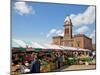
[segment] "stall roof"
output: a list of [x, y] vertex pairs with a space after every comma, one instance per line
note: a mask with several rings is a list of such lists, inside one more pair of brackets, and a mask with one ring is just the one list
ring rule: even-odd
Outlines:
[[45, 47], [36, 42], [32, 42], [32, 46], [31, 44], [32, 48], [40, 48], [44, 49]]
[[65, 46], [61, 46], [60, 47], [64, 49], [62, 50], [78, 50], [74, 47], [69, 47]]
[[44, 43], [45, 48], [50, 49], [63, 49], [61, 47], [57, 45], [45, 44]]
[[[26, 45], [24, 41], [20, 40], [14, 40], [16, 39], [12, 40], [12, 42], [14, 42], [18, 45], [23, 48], [26, 48]], [[12, 46], [14, 46], [13, 44]]]
[[70, 50], [74, 51], [72, 50], [77, 51], [91, 51], [87, 49], [78, 48], [72, 47], [63, 46], [59, 46], [64, 49], [61, 50]]
[[33, 48], [47, 49], [53, 49], [66, 50], [71, 50], [74, 51], [72, 50], [77, 51], [91, 51], [87, 49], [78, 48], [65, 46], [54, 45], [50, 44], [41, 44], [36, 42], [28, 41], [17, 40], [13, 40], [12, 43], [12, 47], [19, 47], [26, 48], [26, 46]]
[[20, 45], [13, 41], [12, 40], [12, 45], [11, 43], [12, 47], [19, 48], [20, 46]]
[[85, 49], [79, 48], [79, 50], [84, 51], [91, 51], [89, 49]]

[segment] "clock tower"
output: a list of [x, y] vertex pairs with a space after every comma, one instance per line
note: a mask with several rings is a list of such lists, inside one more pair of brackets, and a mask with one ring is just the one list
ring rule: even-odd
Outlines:
[[64, 38], [65, 40], [70, 39], [72, 39], [72, 23], [70, 18], [68, 16], [65, 20], [64, 25]]
[[72, 46], [72, 40], [73, 42], [72, 37], [72, 24], [71, 19], [67, 16], [64, 22], [64, 32], [63, 43], [62, 41], [63, 45], [68, 46]]

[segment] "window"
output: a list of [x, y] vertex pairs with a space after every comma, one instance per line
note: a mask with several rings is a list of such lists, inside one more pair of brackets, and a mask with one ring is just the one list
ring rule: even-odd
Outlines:
[[77, 46], [80, 47], [80, 41], [77, 41]]
[[69, 28], [68, 28], [66, 29], [65, 30], [65, 34], [69, 34]]

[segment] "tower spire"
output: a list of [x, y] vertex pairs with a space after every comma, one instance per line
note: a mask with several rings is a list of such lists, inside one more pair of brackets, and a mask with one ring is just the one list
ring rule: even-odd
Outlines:
[[71, 39], [72, 37], [72, 24], [71, 20], [69, 16], [68, 15], [65, 19], [64, 24], [64, 38], [67, 39]]
[[69, 21], [71, 21], [70, 16], [67, 16], [64, 21], [64, 22]]
[[67, 16], [64, 21], [64, 25], [72, 25], [72, 23], [70, 17], [71, 16]]

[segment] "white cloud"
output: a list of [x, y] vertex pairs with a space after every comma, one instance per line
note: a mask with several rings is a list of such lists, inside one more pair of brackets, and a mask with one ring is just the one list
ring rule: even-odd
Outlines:
[[64, 34], [63, 30], [57, 30], [56, 33], [56, 35], [61, 36], [65, 35]]
[[89, 36], [91, 39], [92, 37], [92, 42], [95, 43], [95, 38], [96, 40], [95, 35], [96, 34], [95, 29]]
[[[74, 26], [78, 26], [85, 25], [93, 24], [95, 21], [95, 7], [93, 6], [89, 6], [83, 13], [75, 14], [71, 14], [70, 17]], [[66, 16], [66, 18], [67, 18], [67, 17]]]
[[31, 8], [33, 7], [28, 5], [24, 2], [15, 2], [14, 7], [14, 8], [18, 14], [23, 15], [28, 14], [32, 13], [30, 14], [35, 14], [35, 11]]
[[79, 28], [75, 31], [78, 33], [82, 34], [88, 31], [90, 29], [86, 26], [83, 26]]
[[48, 38], [48, 37], [53, 36], [60, 35], [58, 36], [63, 36], [64, 33], [63, 32], [61, 29], [51, 29], [48, 33], [46, 37]]
[[89, 37], [91, 38], [95, 38], [95, 29], [90, 35]]
[[52, 34], [56, 32], [56, 29], [51, 29], [49, 33]]
[[59, 33], [61, 34], [57, 34], [60, 36], [64, 36], [64, 32]]
[[57, 29], [56, 34], [61, 34], [62, 32], [62, 30], [58, 30]]
[[51, 29], [48, 33], [46, 37], [48, 38], [50, 36], [56, 32], [56, 29]]

